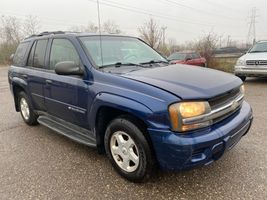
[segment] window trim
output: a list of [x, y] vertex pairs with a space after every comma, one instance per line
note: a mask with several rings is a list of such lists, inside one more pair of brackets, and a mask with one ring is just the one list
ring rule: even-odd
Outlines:
[[[42, 70], [42, 71], [46, 69], [47, 68], [46, 63], [46, 58], [47, 50], [49, 42], [49, 38], [44, 38], [40, 39], [36, 39], [34, 40], [33, 41], [29, 50], [27, 59], [26, 64], [26, 65], [28, 68]], [[34, 56], [36, 51], [36, 47], [38, 42], [39, 41], [42, 40], [47, 40], [46, 49], [45, 48], [44, 62], [44, 66], [41, 68], [32, 66], [34, 65]], [[32, 48], [34, 48], [32, 64], [31, 66], [27, 64], [29, 63], [28, 62]]]

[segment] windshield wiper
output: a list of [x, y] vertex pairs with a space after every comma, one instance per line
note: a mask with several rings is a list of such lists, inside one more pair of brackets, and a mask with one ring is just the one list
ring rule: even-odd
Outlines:
[[149, 64], [162, 63], [169, 64], [169, 62], [168, 61], [158, 60], [151, 60], [147, 62], [145, 62], [139, 63], [142, 65]]
[[105, 65], [99, 66], [99, 69], [102, 69], [108, 67], [113, 67], [113, 66], [117, 68], [123, 66], [130, 66], [145, 67], [139, 64], [133, 63], [126, 63], [116, 62], [116, 63]]

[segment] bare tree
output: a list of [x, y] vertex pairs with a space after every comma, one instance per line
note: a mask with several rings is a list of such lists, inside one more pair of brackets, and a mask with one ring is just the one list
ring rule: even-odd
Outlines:
[[12, 17], [2, 16], [1, 21], [0, 30], [0, 34], [1, 42], [7, 44], [18, 44], [22, 38], [21, 26], [21, 22], [15, 17]]
[[160, 26], [156, 23], [154, 19], [150, 18], [149, 21], [145, 22], [145, 24], [140, 27], [139, 28], [138, 30], [140, 34], [140, 37], [145, 41], [151, 46], [156, 49], [158, 49], [160, 45], [162, 37], [162, 31]]
[[117, 34], [121, 33], [121, 29], [120, 31], [119, 26], [113, 21], [109, 20], [105, 22], [104, 23], [102, 27], [103, 32], [109, 33], [112, 34]]
[[33, 35], [39, 33], [41, 27], [40, 22], [37, 17], [35, 17], [31, 15], [29, 15], [24, 21], [22, 28], [23, 35], [26, 36]]
[[84, 32], [94, 33], [98, 32], [98, 26], [97, 26], [93, 23], [89, 22], [87, 26], [74, 26], [70, 28], [71, 31]]
[[199, 52], [201, 55], [202, 56], [206, 58], [208, 63], [214, 54], [216, 47], [217, 49], [219, 39], [217, 35], [212, 33], [209, 33], [198, 40], [195, 45], [195, 50]]

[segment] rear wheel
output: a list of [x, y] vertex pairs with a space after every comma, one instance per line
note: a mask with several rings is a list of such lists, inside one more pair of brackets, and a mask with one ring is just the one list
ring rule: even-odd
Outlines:
[[128, 180], [136, 182], [142, 182], [149, 178], [152, 172], [152, 168], [154, 167], [154, 159], [149, 145], [144, 135], [138, 127], [133, 123], [129, 120], [124, 118], [117, 118], [110, 123], [106, 131], [105, 136], [105, 146], [106, 152], [112, 164], [118, 173], [122, 176]]
[[19, 107], [21, 115], [24, 121], [29, 125], [34, 125], [38, 124], [37, 119], [38, 117], [34, 112], [27, 96], [25, 93], [26, 92], [20, 92], [18, 98]]

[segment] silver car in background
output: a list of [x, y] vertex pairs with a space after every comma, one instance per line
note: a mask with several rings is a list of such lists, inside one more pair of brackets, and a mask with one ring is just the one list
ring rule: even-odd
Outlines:
[[235, 72], [234, 70], [235, 75], [242, 79], [244, 82], [247, 76], [248, 77], [267, 77], [267, 40], [263, 41], [260, 41], [255, 44], [247, 53], [239, 58], [235, 66]]

